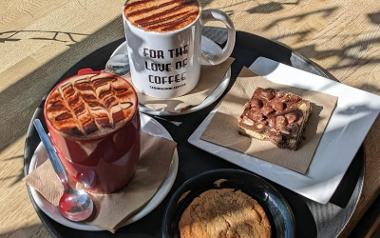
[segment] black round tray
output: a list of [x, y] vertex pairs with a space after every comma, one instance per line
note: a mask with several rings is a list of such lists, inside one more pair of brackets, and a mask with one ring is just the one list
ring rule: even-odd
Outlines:
[[[216, 102], [203, 110], [187, 115], [169, 118], [155, 117], [170, 133], [177, 143], [180, 160], [178, 174], [174, 186], [164, 201], [151, 213], [139, 221], [123, 228], [112, 234], [106, 231], [100, 232], [92, 232], [75, 230], [61, 225], [47, 217], [36, 205], [31, 198], [32, 203], [38, 215], [49, 231], [55, 237], [89, 237], [93, 238], [102, 237], [123, 237], [134, 238], [161, 237], [161, 223], [164, 212], [169, 199], [176, 189], [185, 181], [193, 176], [209, 170], [220, 168], [238, 168], [238, 167], [189, 144], [187, 139], [216, 104]], [[296, 237], [335, 237], [340, 234], [346, 225], [355, 209], [362, 190], [364, 169], [364, 153], [362, 147], [358, 152], [329, 204], [323, 205], [319, 204], [298, 195], [278, 185], [272, 183], [283, 195], [289, 203], [294, 213], [296, 222]], [[317, 65], [309, 60], [294, 52], [287, 47], [256, 35], [244, 32], [238, 32], [235, 49], [232, 56], [237, 59], [232, 66], [232, 77], [230, 87], [243, 66], [250, 66], [258, 56], [263, 56], [285, 64], [329, 78], [335, 79]], [[94, 69], [103, 69], [111, 54], [125, 39], [121, 39], [107, 45], [88, 55], [66, 72], [58, 81], [75, 74], [81, 68], [90, 67]], [[25, 159], [24, 173], [27, 173], [30, 161], [35, 149], [40, 141], [34, 129], [30, 123], [27, 135], [24, 155]], [[220, 43], [220, 37], [223, 33], [223, 29], [217, 28], [210, 28], [205, 31], [206, 36]], [[32, 119], [42, 117], [42, 109], [43, 101], [36, 110]], [[171, 121], [183, 122], [180, 127]]]

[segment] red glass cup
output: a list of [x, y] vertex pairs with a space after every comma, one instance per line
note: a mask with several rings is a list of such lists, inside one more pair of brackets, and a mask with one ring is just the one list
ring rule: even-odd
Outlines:
[[[132, 90], [136, 98], [136, 102], [133, 114], [133, 116], [120, 127], [103, 135], [88, 138], [71, 136], [56, 129], [50, 122], [48, 118], [46, 109], [47, 105], [45, 101], [44, 110], [44, 118], [53, 144], [69, 176], [70, 183], [75, 187], [77, 183], [83, 184], [87, 190], [99, 193], [112, 193], [126, 186], [133, 176], [136, 168], [140, 153], [140, 121], [138, 109], [137, 93], [129, 82], [127, 82]], [[100, 72], [89, 69], [79, 70], [77, 75], [91, 74]], [[56, 87], [53, 88], [52, 92], [60, 85], [71, 78], [68, 78], [59, 83]]]

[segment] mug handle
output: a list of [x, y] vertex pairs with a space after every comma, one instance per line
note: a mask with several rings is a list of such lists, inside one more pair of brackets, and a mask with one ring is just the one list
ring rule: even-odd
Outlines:
[[225, 61], [231, 54], [234, 48], [236, 39], [236, 31], [234, 25], [232, 21], [227, 14], [220, 10], [216, 9], [207, 9], [202, 12], [201, 18], [201, 22], [202, 28], [208, 21], [220, 21], [224, 23], [227, 29], [227, 35], [228, 37], [227, 42], [220, 55], [212, 55], [202, 52], [201, 53], [201, 65], [217, 65]]

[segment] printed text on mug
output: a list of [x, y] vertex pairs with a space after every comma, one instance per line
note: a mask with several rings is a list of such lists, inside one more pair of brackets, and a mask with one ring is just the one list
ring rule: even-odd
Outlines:
[[[152, 72], [148, 74], [148, 80], [150, 84], [150, 88], [160, 90], [168, 90], [178, 88], [186, 85], [185, 81], [186, 79], [186, 71], [177, 72], [183, 69], [188, 65], [188, 61], [189, 45], [187, 44], [178, 48], [166, 50], [159, 50], [155, 49], [143, 48], [143, 55], [146, 59], [144, 63], [145, 70]], [[153, 72], [173, 72], [173, 75], [163, 76], [158, 75]], [[173, 59], [173, 61], [169, 63], [160, 63], [159, 61], [168, 58]], [[175, 84], [175, 86], [172, 85]]]

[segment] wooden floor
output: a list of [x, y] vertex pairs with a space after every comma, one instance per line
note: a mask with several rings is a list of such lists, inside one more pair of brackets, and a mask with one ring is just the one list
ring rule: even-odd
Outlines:
[[[0, 127], [0, 237], [50, 237], [42, 225], [30, 203], [22, 177], [24, 140], [27, 126], [34, 110], [41, 98], [58, 78], [77, 61], [98, 48], [124, 36], [120, 14], [124, 0], [0, 0], [0, 7]], [[277, 1], [261, 0], [205, 0], [201, 2], [205, 8], [218, 8], [229, 13], [238, 30], [254, 33], [288, 45], [325, 68], [341, 82], [375, 93], [380, 94], [380, 0], [281, 0]], [[380, 190], [380, 120], [378, 119], [368, 136], [365, 144], [366, 156], [366, 173], [364, 194], [357, 211], [346, 233], [353, 228], [363, 213], [378, 195]]]

